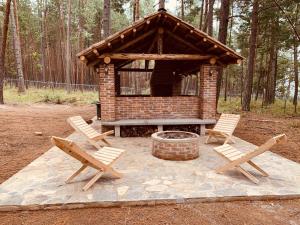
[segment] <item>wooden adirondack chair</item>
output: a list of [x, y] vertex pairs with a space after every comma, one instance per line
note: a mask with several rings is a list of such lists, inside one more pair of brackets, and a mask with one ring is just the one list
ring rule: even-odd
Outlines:
[[220, 117], [217, 123], [213, 129], [208, 129], [204, 130], [208, 133], [208, 136], [205, 143], [207, 144], [212, 137], [219, 138], [225, 138], [225, 140], [224, 144], [228, 143], [230, 141], [234, 143], [234, 141], [232, 137], [232, 135], [240, 119], [240, 115], [230, 114], [225, 114], [223, 113]]
[[229, 161], [229, 163], [217, 169], [216, 170], [217, 173], [222, 173], [228, 170], [235, 169], [239, 171], [252, 181], [257, 184], [259, 182], [257, 178], [256, 178], [251, 174], [247, 171], [242, 168], [241, 166], [243, 163], [247, 163], [257, 170], [264, 176], [268, 176], [269, 175], [252, 161], [251, 160], [255, 157], [267, 151], [272, 147], [278, 143], [281, 143], [286, 142], [287, 138], [285, 134], [281, 134], [279, 135], [274, 137], [270, 139], [262, 145], [255, 149], [251, 151], [244, 153], [246, 152], [241, 152], [235, 148], [228, 144], [225, 144], [221, 146], [215, 147], [214, 150], [221, 156]]
[[97, 132], [96, 130], [86, 123], [84, 119], [80, 116], [75, 116], [67, 119], [67, 122], [78, 132], [84, 135], [88, 140], [90, 144], [91, 144], [98, 149], [101, 149], [102, 145], [97, 142], [101, 141], [104, 142], [107, 146], [111, 146], [111, 144], [104, 138], [109, 135], [114, 134], [114, 132], [113, 130], [102, 133]]
[[51, 139], [52, 143], [60, 149], [72, 157], [76, 159], [82, 163], [82, 166], [71, 176], [65, 181], [68, 183], [81, 173], [82, 171], [88, 167], [91, 167], [99, 171], [95, 175], [83, 188], [84, 191], [88, 190], [104, 173], [109, 173], [117, 178], [121, 178], [122, 176], [121, 174], [114, 170], [111, 166], [126, 150], [109, 147], [104, 147], [100, 150], [91, 155], [82, 150], [77, 144], [69, 140], [53, 136]]

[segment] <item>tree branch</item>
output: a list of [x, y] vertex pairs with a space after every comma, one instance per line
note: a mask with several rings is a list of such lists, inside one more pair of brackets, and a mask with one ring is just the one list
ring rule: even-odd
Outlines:
[[276, 0], [273, 0], [273, 1], [276, 5], [282, 12], [284, 16], [285, 16], [288, 21], [288, 23], [289, 23], [291, 27], [294, 32], [294, 33], [297, 38], [299, 42], [300, 40], [300, 35], [294, 25], [289, 17], [285, 12], [283, 8], [280, 6]]

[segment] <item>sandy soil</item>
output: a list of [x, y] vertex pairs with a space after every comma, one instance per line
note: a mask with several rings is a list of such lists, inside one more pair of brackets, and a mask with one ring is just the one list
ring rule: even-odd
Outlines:
[[[148, 207], [101, 208], [66, 210], [24, 211], [20, 212], [0, 213], [0, 224], [31, 224], [78, 224], [82, 225], [89, 224], [201, 224], [268, 224], [277, 225], [281, 224], [300, 225], [300, 200], [287, 200], [285, 201], [246, 201], [219, 203], [204, 203]], [[51, 145], [48, 137], [54, 135], [66, 137], [73, 130], [64, 122], [68, 116], [81, 114], [85, 119], [90, 119], [95, 113], [94, 106], [37, 105], [31, 106], [0, 106], [0, 183], [7, 179], [49, 149]], [[273, 151], [295, 161], [300, 163], [300, 118], [285, 118], [267, 117], [248, 113], [242, 115], [242, 119], [236, 131], [235, 135], [255, 144], [260, 144], [275, 134], [286, 133], [289, 139], [288, 144], [273, 149]], [[43, 132], [42, 136], [35, 136], [36, 131]]]

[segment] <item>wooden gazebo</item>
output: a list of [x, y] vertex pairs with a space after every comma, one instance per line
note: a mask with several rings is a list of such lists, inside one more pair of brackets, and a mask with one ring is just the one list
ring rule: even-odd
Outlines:
[[[101, 122], [104, 129], [110, 126], [115, 126], [116, 136], [120, 135], [120, 126], [146, 125], [157, 125], [159, 130], [163, 130], [163, 125], [176, 124], [184, 125], [191, 124], [200, 125], [202, 132], [205, 125], [215, 123], [216, 109], [216, 83], [219, 67], [223, 67], [229, 64], [239, 64], [243, 58], [234, 51], [200, 30], [161, 9], [157, 12], [139, 20], [123, 30], [112, 35], [102, 41], [92, 45], [88, 48], [77, 54], [80, 60], [88, 66], [95, 67], [99, 74], [99, 93], [101, 105]], [[143, 93], [129, 93], [124, 86], [124, 77], [129, 74], [139, 74], [148, 78], [147, 83], [150, 87]], [[181, 93], [182, 78], [192, 74], [196, 76], [197, 91], [193, 94]]]

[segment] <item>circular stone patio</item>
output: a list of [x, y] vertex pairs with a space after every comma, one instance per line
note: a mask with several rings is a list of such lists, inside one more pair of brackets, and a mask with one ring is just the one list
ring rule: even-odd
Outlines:
[[[270, 152], [269, 151], [253, 160], [269, 173], [271, 177], [263, 177], [247, 167], [261, 182], [257, 185], [252, 183], [241, 174], [235, 171], [228, 172], [223, 175], [215, 174], [214, 169], [218, 166], [222, 165], [226, 162], [213, 151], [214, 144], [204, 145], [204, 137], [200, 137], [200, 157], [194, 160], [184, 161], [169, 161], [156, 158], [151, 153], [151, 138], [122, 138], [108, 137], [115, 147], [123, 148], [127, 150], [121, 158], [117, 160], [113, 167], [124, 175], [121, 179], [102, 178], [86, 192], [80, 190], [93, 173], [91, 169], [77, 177], [72, 184], [64, 184], [65, 180], [80, 167], [79, 163], [55, 147], [51, 149], [6, 181], [0, 185], [0, 211], [25, 209], [30, 210], [45, 208], [78, 208], [96, 206], [100, 207], [130, 205], [182, 203], [196, 201], [226, 201], [240, 199], [270, 199], [293, 198], [300, 197], [300, 165]], [[95, 151], [80, 134], [75, 133], [69, 137], [77, 142], [89, 151]], [[256, 146], [237, 138], [234, 146], [242, 150], [249, 150]]]

